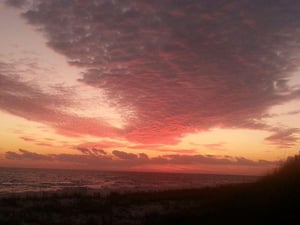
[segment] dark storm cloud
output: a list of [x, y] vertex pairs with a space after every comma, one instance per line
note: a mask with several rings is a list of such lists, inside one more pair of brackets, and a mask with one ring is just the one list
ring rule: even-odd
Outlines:
[[[212, 1], [206, 0], [169, 1], [165, 0], [97, 0], [93, 1], [63, 0], [36, 1], [34, 7], [22, 15], [46, 34], [49, 46], [69, 58], [69, 63], [86, 69], [80, 82], [105, 90], [112, 103], [121, 108], [134, 108], [136, 113], [128, 120], [130, 125], [122, 134], [130, 140], [146, 143], [176, 143], [177, 139], [186, 133], [208, 129], [215, 126], [258, 129], [266, 129], [265, 125], [257, 122], [271, 106], [300, 97], [300, 89], [290, 89], [286, 81], [299, 64], [296, 52], [299, 51], [300, 35], [300, 1], [294, 0], [255, 1], [251, 0]], [[16, 1], [7, 0], [16, 6]]]
[[[70, 154], [41, 154], [33, 152], [27, 150], [19, 149], [19, 152], [15, 152], [11, 151], [5, 153], [5, 158], [12, 160], [42, 160], [51, 161], [70, 162], [81, 163], [91, 165], [96, 165], [101, 167], [110, 166], [117, 168], [140, 166], [151, 165], [225, 165], [248, 166], [272, 166], [276, 165], [280, 163], [279, 161], [270, 161], [262, 160], [256, 161], [252, 160], [242, 157], [229, 157], [210, 155], [179, 155], [181, 154], [164, 155], [151, 158], [145, 153], [135, 154], [117, 150], [113, 151], [111, 155], [104, 156], [94, 155], [87, 153], [82, 154], [78, 155]], [[122, 160], [113, 159], [113, 155], [117, 157]]]

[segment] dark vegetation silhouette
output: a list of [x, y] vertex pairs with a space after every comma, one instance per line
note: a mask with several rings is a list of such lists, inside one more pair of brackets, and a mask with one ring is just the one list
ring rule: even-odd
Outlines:
[[286, 224], [290, 225], [299, 224], [300, 182], [300, 155], [288, 159], [286, 163], [273, 173], [254, 183], [225, 185], [217, 187], [210, 187], [199, 189], [163, 191], [156, 192], [112, 193], [106, 196], [99, 193], [93, 194], [86, 192], [65, 192], [29, 194], [5, 196], [0, 197], [0, 224], [32, 225], [39, 224], [46, 225], [65, 224], [108, 225], [123, 224], [162, 225], [191, 224], [195, 225], [230, 224], [254, 225], [259, 224]]

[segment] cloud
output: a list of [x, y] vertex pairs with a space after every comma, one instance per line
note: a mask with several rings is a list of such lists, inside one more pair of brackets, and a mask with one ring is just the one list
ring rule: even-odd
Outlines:
[[81, 153], [86, 154], [90, 154], [90, 150], [86, 148], [82, 147], [77, 147], [77, 151], [78, 149]]
[[71, 113], [66, 112], [65, 108], [73, 104], [72, 94], [66, 94], [63, 90], [62, 92], [58, 91], [54, 93], [47, 93], [42, 90], [36, 85], [34, 83], [23, 81], [19, 78], [20, 71], [13, 71], [13, 65], [8, 65], [2, 66], [0, 65], [0, 109], [6, 112], [31, 120], [43, 123], [52, 127], [59, 133], [68, 136], [78, 136], [83, 134], [87, 134], [97, 136], [108, 136], [115, 137], [119, 131], [104, 120], [93, 118], [89, 118], [81, 117]]
[[128, 146], [130, 149], [146, 149], [157, 150], [161, 148], [162, 146], [159, 144], [136, 144]]
[[102, 149], [92, 148], [92, 152], [96, 155], [106, 155], [107, 153]]
[[38, 139], [26, 136], [22, 136], [19, 138], [27, 142], [31, 142], [39, 146], [50, 147], [55, 147], [55, 144], [53, 143], [53, 139], [49, 138], [45, 138], [44, 141], [42, 141]]
[[127, 160], [134, 160], [138, 159], [138, 156], [137, 155], [132, 153], [129, 153], [122, 151], [115, 150], [111, 153], [116, 156], [120, 159]]
[[280, 161], [273, 161], [261, 160], [255, 161], [243, 157], [239, 157], [208, 155], [203, 155], [197, 154], [193, 155], [173, 154], [150, 157], [144, 153], [135, 154], [117, 150], [115, 150], [110, 154], [105, 155], [101, 154], [93, 154], [87, 149], [81, 149], [82, 154], [41, 154], [33, 152], [27, 150], [19, 149], [19, 152], [9, 151], [5, 153], [5, 158], [12, 160], [33, 160], [38, 161], [42, 160], [47, 161], [53, 161], [75, 163], [83, 164], [105, 168], [109, 167], [117, 169], [129, 169], [136, 166], [140, 166], [155, 165], [163, 165], [174, 166], [178, 165], [189, 166], [214, 165], [251, 166], [259, 167], [279, 165]]
[[299, 139], [299, 137], [297, 137], [297, 133], [298, 135], [300, 130], [297, 128], [289, 128], [287, 129], [279, 129], [275, 130], [275, 133], [265, 138], [265, 140], [274, 145], [276, 145], [280, 147], [281, 148], [288, 148], [292, 147], [296, 144]]
[[139, 159], [147, 161], [148, 159], [149, 161], [149, 159], [148, 155], [144, 153], [140, 153], [139, 155]]
[[124, 143], [119, 142], [115, 141], [101, 141], [97, 142], [88, 142], [82, 143], [78, 146], [81, 147], [82, 147], [90, 149], [94, 148], [99, 149], [116, 148], [122, 147], [126, 147], [127, 145]]
[[[216, 2], [212, 1], [167, 1], [129, 0], [125, 1], [101, 0], [83, 2], [72, 0], [67, 2], [58, 0], [46, 1], [33, 0], [34, 7], [25, 11], [23, 15], [29, 23], [38, 27], [48, 38], [48, 45], [56, 51], [66, 56], [70, 64], [86, 69], [79, 82], [104, 90], [112, 104], [117, 106], [123, 110], [134, 109], [134, 113], [127, 117], [128, 126], [122, 131], [116, 131], [102, 121], [97, 121], [96, 127], [93, 120], [62, 115], [54, 111], [56, 117], [62, 116], [62, 123], [56, 127], [64, 134], [85, 132], [94, 135], [119, 135], [131, 141], [149, 144], [157, 143], [174, 144], [186, 133], [206, 130], [216, 126], [258, 129], [265, 129], [264, 123], [257, 123], [270, 107], [300, 97], [300, 89], [290, 89], [286, 81], [297, 66], [296, 54], [299, 50], [300, 4], [298, 0], [276, 0], [269, 5], [263, 1], [237, 0]], [[36, 118], [45, 117], [44, 108], [36, 108]], [[13, 113], [17, 113], [16, 106], [10, 104], [5, 108]], [[25, 104], [18, 99], [9, 100], [14, 101], [18, 108]], [[8, 4], [19, 6], [19, 1], [7, 0]]]
[[226, 143], [221, 142], [223, 143], [218, 143], [204, 144], [203, 146], [208, 149], [213, 150], [221, 151], [225, 150], [224, 145]]
[[29, 1], [26, 0], [10, 0], [6, 2], [9, 2], [10, 5], [17, 7], [21, 7], [27, 2]]
[[35, 142], [36, 140], [35, 139], [30, 137], [23, 136], [19, 138], [23, 139], [22, 140], [30, 142]]
[[98, 156], [93, 155], [89, 155], [65, 154], [57, 154], [55, 155], [51, 155], [54, 159], [55, 161], [73, 163], [84, 164], [89, 166], [98, 166], [100, 165], [104, 167], [104, 168], [113, 163], [111, 163], [112, 159], [110, 157]]
[[270, 165], [274, 164], [274, 162], [268, 161], [255, 161], [241, 157], [229, 157], [229, 158], [211, 155], [179, 155], [175, 154], [177, 155], [166, 155], [160, 158], [161, 162], [166, 159], [165, 163], [173, 164], [188, 165], [199, 165], [203, 164], [212, 165], [229, 165], [248, 166], [263, 166]]
[[88, 155], [93, 155], [97, 156], [101, 155], [105, 155], [107, 154], [104, 150], [100, 149], [98, 149], [94, 147], [90, 149], [85, 147], [84, 147], [79, 146], [75, 148], [83, 154]]
[[44, 142], [38, 142], [35, 144], [39, 146], [50, 147], [54, 147], [54, 145], [50, 143]]
[[300, 110], [293, 110], [295, 111], [291, 111], [286, 113], [280, 114], [283, 115], [295, 115], [300, 114]]
[[148, 150], [160, 152], [170, 152], [175, 153], [190, 154], [194, 154], [198, 152], [199, 151], [195, 148], [189, 148], [185, 149], [181, 148], [179, 149], [172, 146], [168, 146], [159, 144], [135, 144], [137, 145], [132, 145], [126, 146], [130, 149], [137, 150]]
[[111, 162], [111, 158], [109, 157], [97, 155], [83, 154], [80, 155], [76, 154], [42, 154], [22, 149], [18, 149], [20, 150], [18, 152], [10, 151], [6, 152], [5, 155], [6, 159], [15, 160], [20, 160], [49, 161], [55, 161], [62, 162], [77, 163], [90, 165], [99, 165], [99, 163], [103, 164], [103, 166], [105, 166]]
[[54, 159], [51, 156], [37, 153], [29, 151], [23, 149], [19, 149], [19, 152], [21, 153], [11, 152], [13, 151], [6, 152], [5, 156], [6, 156], [7, 159], [14, 159], [21, 160], [25, 159], [30, 160], [44, 160], [51, 161]]
[[20, 79], [12, 74], [8, 72], [4, 75], [4, 71], [1, 71], [2, 68], [0, 64], [0, 77], [1, 81], [0, 86], [0, 96], [1, 94], [0, 105], [1, 109], [10, 113], [30, 119], [33, 118], [40, 121], [47, 121], [52, 122], [56, 116], [59, 116], [58, 112], [54, 110], [54, 106], [58, 108], [63, 106], [67, 104], [66, 99], [62, 96], [58, 94], [56, 95], [49, 95], [44, 93], [36, 87], [25, 82], [20, 81]]

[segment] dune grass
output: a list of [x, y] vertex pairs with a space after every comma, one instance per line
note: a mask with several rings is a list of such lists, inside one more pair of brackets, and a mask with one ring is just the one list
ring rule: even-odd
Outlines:
[[23, 195], [9, 196], [0, 198], [0, 224], [32, 225], [65, 224], [108, 225], [129, 224], [153, 225], [200, 224], [206, 225], [215, 224], [241, 224], [245, 225], [266, 224], [299, 224], [298, 220], [300, 197], [300, 156], [291, 157], [280, 169], [254, 183], [226, 185], [217, 187], [210, 187], [199, 189], [163, 191], [156, 192], [112, 193], [106, 196], [97, 193], [92, 194], [83, 192], [73, 193], [40, 193], [36, 195]]

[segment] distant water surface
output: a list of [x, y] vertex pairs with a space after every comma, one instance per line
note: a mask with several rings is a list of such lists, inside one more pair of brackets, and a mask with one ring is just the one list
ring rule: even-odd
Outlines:
[[199, 174], [186, 174], [164, 173], [129, 172], [114, 172], [67, 170], [37, 169], [4, 168], [0, 168], [0, 194], [10, 193], [59, 191], [60, 190], [68, 190], [85, 189], [93, 191], [104, 191], [108, 192], [113, 191], [136, 191], [159, 190], [181, 189], [192, 188], [198, 188], [208, 186], [215, 186], [224, 184], [252, 182], [258, 179], [258, 177], [250, 176], [221, 175]]

